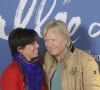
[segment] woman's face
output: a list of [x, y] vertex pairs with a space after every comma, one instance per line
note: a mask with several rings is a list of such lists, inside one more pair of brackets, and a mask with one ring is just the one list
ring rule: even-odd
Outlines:
[[52, 55], [56, 56], [60, 56], [64, 51], [66, 47], [65, 46], [66, 42], [67, 42], [64, 36], [64, 35], [59, 32], [55, 32], [48, 30], [46, 34], [44, 35], [44, 39], [45, 45], [47, 49], [51, 54]]
[[37, 57], [38, 55], [38, 50], [39, 46], [37, 42], [36, 41], [30, 44], [28, 44], [23, 48], [18, 47], [18, 51], [23, 55], [24, 55], [27, 60], [29, 61], [33, 58]]

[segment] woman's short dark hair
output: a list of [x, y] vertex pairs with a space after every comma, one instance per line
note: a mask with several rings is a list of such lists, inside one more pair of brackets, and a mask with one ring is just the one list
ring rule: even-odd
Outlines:
[[8, 40], [9, 46], [11, 50], [12, 56], [17, 53], [17, 47], [20, 46], [22, 48], [26, 47], [25, 46], [25, 45], [33, 43], [35, 41], [37, 33], [32, 29], [21, 28], [17, 28], [13, 30], [10, 34], [8, 38]]

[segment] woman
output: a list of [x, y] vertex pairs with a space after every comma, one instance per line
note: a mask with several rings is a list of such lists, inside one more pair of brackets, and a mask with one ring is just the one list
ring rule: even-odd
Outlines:
[[44, 74], [46, 78], [46, 83], [48, 87], [48, 90], [100, 90], [100, 77], [99, 73], [98, 66], [94, 58], [90, 55], [87, 53], [77, 48], [75, 48], [71, 42], [68, 31], [67, 26], [63, 21], [57, 20], [50, 20], [45, 26], [43, 30], [43, 36], [46, 48], [47, 48], [47, 51], [42, 55], [41, 56], [41, 61], [43, 57], [44, 62], [43, 60], [42, 62], [44, 71]]
[[41, 68], [39, 59], [38, 54], [38, 50], [39, 46], [36, 40], [36, 33], [35, 31], [31, 29], [26, 29], [18, 28], [14, 30], [10, 33], [8, 41], [9, 41], [9, 47], [10, 47], [13, 59], [12, 63], [7, 67], [3, 74], [1, 78], [1, 89], [4, 90], [46, 90], [45, 87], [44, 82], [43, 84], [42, 68]]

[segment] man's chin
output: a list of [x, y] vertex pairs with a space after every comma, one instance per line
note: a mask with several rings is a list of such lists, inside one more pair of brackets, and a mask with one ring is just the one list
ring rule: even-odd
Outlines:
[[55, 56], [58, 55], [54, 52], [50, 52], [51, 55]]

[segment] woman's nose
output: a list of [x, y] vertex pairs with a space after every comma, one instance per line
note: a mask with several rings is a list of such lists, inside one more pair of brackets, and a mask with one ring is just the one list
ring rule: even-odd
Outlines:
[[39, 44], [36, 42], [35, 44], [36, 48], [39, 48]]

